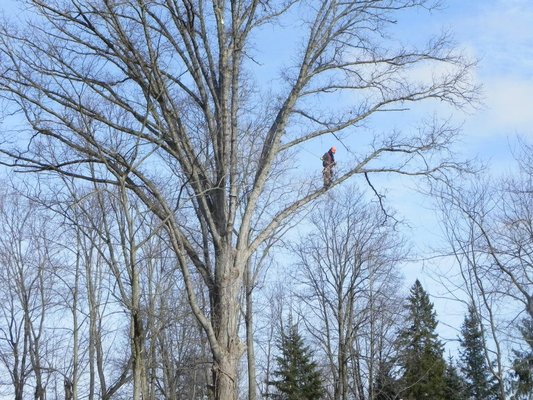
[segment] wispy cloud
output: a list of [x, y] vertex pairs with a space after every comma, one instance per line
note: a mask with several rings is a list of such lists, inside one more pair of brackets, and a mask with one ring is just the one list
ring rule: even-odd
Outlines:
[[531, 22], [533, 18], [533, 2], [527, 1], [498, 1], [493, 7], [488, 9], [473, 20], [473, 28], [480, 53], [487, 71], [492, 72], [497, 72], [508, 75], [515, 75], [530, 74], [533, 66], [533, 49], [530, 45], [533, 41], [533, 30]]
[[480, 59], [477, 77], [483, 86], [484, 108], [472, 116], [468, 124], [472, 131], [468, 133], [476, 136], [520, 134], [533, 137], [533, 63], [533, 24], [533, 3], [529, 0], [494, 0], [479, 3], [463, 14], [455, 14], [456, 30], [457, 36], [461, 43]]
[[517, 130], [524, 134], [533, 135], [533, 79], [525, 79], [506, 77], [501, 77], [485, 82], [486, 102], [487, 110], [482, 114], [488, 114], [492, 123], [494, 128], [500, 129], [505, 127]]

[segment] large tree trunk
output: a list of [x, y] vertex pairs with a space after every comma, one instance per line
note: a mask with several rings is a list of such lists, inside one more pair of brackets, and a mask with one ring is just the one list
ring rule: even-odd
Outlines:
[[218, 346], [220, 346], [220, 351], [214, 351], [213, 379], [215, 390], [215, 400], [237, 400], [237, 377], [239, 361], [243, 353], [244, 347], [240, 340], [238, 333], [238, 319], [240, 312], [239, 294], [243, 284], [243, 272], [244, 264], [234, 260], [232, 246], [227, 246], [228, 251], [224, 254], [220, 254], [219, 260], [225, 264], [218, 269], [223, 272], [216, 289], [214, 309], [214, 323]]
[[137, 246], [134, 236], [134, 229], [132, 217], [128, 212], [128, 201], [125, 193], [122, 191], [122, 205], [126, 211], [126, 216], [128, 236], [129, 268], [131, 291], [130, 318], [133, 381], [133, 400], [147, 399], [147, 390], [145, 368], [144, 335], [144, 331], [141, 310], [141, 292], [138, 260], [137, 259]]
[[245, 290], [246, 312], [245, 318], [246, 332], [246, 344], [248, 372], [248, 400], [256, 400], [257, 391], [256, 390], [256, 377], [255, 358], [254, 343], [253, 336], [254, 338], [253, 325], [253, 300], [252, 296], [253, 290], [253, 280], [251, 268], [251, 263], [247, 263], [247, 267], [245, 271], [246, 275], [246, 285]]
[[133, 400], [140, 400], [146, 397], [146, 384], [144, 352], [144, 336], [142, 318], [140, 314], [140, 301], [139, 278], [137, 270], [134, 270], [134, 278], [132, 286], [132, 301], [131, 320], [131, 337], [132, 359], [133, 381]]
[[64, 387], [65, 385], [65, 400], [78, 400], [78, 382], [79, 358], [79, 333], [78, 310], [78, 302], [81, 260], [81, 253], [80, 233], [78, 229], [76, 232], [76, 252], [75, 275], [74, 286], [72, 292], [73, 297], [71, 310], [73, 323], [72, 322], [73, 330], [73, 345], [72, 349], [73, 353], [72, 358], [73, 365], [72, 374], [72, 379], [65, 377]]

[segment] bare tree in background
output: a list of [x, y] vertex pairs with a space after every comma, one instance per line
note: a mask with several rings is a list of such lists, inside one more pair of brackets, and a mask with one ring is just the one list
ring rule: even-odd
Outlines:
[[38, 400], [46, 400], [47, 386], [55, 369], [53, 352], [55, 347], [50, 330], [46, 324], [49, 319], [54, 302], [53, 287], [57, 279], [54, 272], [57, 247], [54, 244], [52, 231], [45, 215], [38, 212], [36, 205], [16, 193], [3, 193], [0, 203], [0, 260], [1, 304], [0, 337], [2, 345], [0, 349], [0, 359], [8, 371], [14, 391], [14, 399], [21, 400], [28, 396], [29, 388], [33, 388], [33, 399]]
[[[87, 269], [87, 274], [84, 278], [88, 283], [87, 296], [89, 307], [89, 316], [95, 315], [94, 321], [89, 328], [91, 349], [95, 349], [98, 357], [90, 357], [92, 389], [95, 381], [100, 382], [102, 397], [111, 398], [120, 391], [135, 398], [154, 399], [161, 395], [166, 398], [183, 399], [202, 397], [207, 380], [204, 373], [211, 360], [205, 355], [205, 338], [199, 330], [184, 295], [185, 290], [176, 274], [175, 257], [166, 244], [168, 240], [159, 220], [145, 210], [135, 198], [125, 200], [127, 193], [119, 188], [106, 189], [97, 185], [91, 189], [77, 187], [70, 182], [67, 196], [53, 206], [53, 210], [63, 214], [75, 230], [81, 233], [82, 252], [88, 258], [83, 263]], [[114, 332], [102, 330], [106, 323], [96, 318], [106, 319], [109, 312], [128, 316], [120, 321], [130, 328]], [[116, 335], [130, 345], [128, 351], [107, 348], [109, 335]], [[106, 374], [110, 361], [118, 358], [118, 374]], [[117, 299], [119, 304], [109, 305], [105, 301], [111, 297]], [[199, 287], [196, 295], [201, 296], [203, 288]]]
[[286, 320], [293, 311], [294, 307], [291, 297], [291, 293], [286, 286], [285, 281], [274, 283], [266, 287], [266, 292], [262, 298], [264, 302], [260, 307], [261, 312], [257, 314], [256, 323], [256, 327], [257, 331], [254, 338], [257, 344], [257, 376], [259, 380], [258, 390], [261, 398], [268, 399], [272, 397], [272, 390], [273, 372], [275, 367], [276, 345], [281, 333], [282, 325], [283, 321]]
[[[318, 341], [328, 361], [328, 368], [333, 381], [333, 400], [345, 400], [352, 398], [374, 398], [371, 393], [379, 354], [378, 345], [383, 339], [378, 336], [384, 333], [377, 329], [380, 320], [386, 320], [393, 317], [386, 312], [387, 308], [393, 310], [398, 302], [392, 295], [401, 282], [396, 269], [406, 255], [401, 238], [394, 231], [395, 220], [385, 217], [377, 205], [366, 203], [362, 194], [351, 188], [335, 198], [334, 202], [324, 201], [311, 217], [311, 231], [300, 240], [296, 252], [298, 260], [296, 271], [302, 286], [300, 298], [304, 304], [306, 326]], [[388, 307], [377, 307], [386, 300], [390, 303]]]
[[[102, 203], [98, 192], [87, 188], [77, 187], [71, 182], [64, 180], [64, 193], [57, 192], [54, 201], [49, 201], [48, 205], [53, 212], [60, 215], [76, 238], [75, 245], [71, 250], [76, 254], [76, 268], [80, 270], [78, 294], [78, 312], [82, 318], [74, 327], [77, 338], [74, 342], [78, 342], [78, 352], [86, 357], [77, 356], [78, 361], [72, 360], [80, 374], [73, 382], [73, 388], [81, 396], [85, 395], [90, 399], [100, 398], [108, 400], [124, 389], [131, 376], [132, 353], [113, 343], [128, 333], [123, 327], [129, 325], [127, 319], [122, 316], [122, 309], [115, 299], [120, 299], [122, 293], [117, 287], [123, 288], [124, 282], [116, 283], [117, 261], [108, 254], [120, 253], [121, 248], [105, 234], [110, 227], [106, 225], [113, 216], [113, 211], [108, 202]], [[117, 222], [113, 219], [113, 227], [117, 227]], [[113, 244], [118, 248], [110, 248]]]
[[505, 361], [503, 351], [504, 341], [509, 340], [509, 326], [513, 325], [522, 312], [526, 312], [533, 319], [533, 281], [531, 276], [533, 243], [531, 239], [533, 234], [533, 175], [531, 175], [531, 148], [519, 141], [521, 151], [518, 160], [519, 171], [512, 178], [480, 180], [478, 176], [475, 181], [458, 189], [448, 186], [438, 192], [442, 208], [445, 231], [453, 254], [460, 268], [460, 289], [467, 294], [468, 301], [474, 304], [482, 324], [481, 329], [485, 339], [489, 339], [491, 344], [486, 350], [487, 362], [499, 384], [499, 395], [502, 400], [506, 396], [504, 384]]
[[461, 189], [453, 201], [447, 204], [443, 203], [445, 232], [454, 258], [459, 268], [459, 274], [446, 273], [443, 278], [447, 282], [446, 286], [459, 301], [470, 302], [480, 321], [480, 328], [484, 343], [490, 343], [490, 346], [486, 346], [484, 355], [493, 375], [497, 379], [500, 389], [499, 397], [505, 399], [504, 384], [504, 365], [503, 342], [506, 338], [509, 331], [509, 325], [514, 317], [505, 310], [508, 304], [505, 300], [506, 294], [514, 292], [512, 287], [500, 280], [501, 276], [487, 252], [486, 242], [483, 231], [495, 222], [490, 215], [489, 211], [494, 205], [493, 201], [497, 199], [498, 194], [483, 181], [471, 190]]
[[[27, 130], [2, 133], [3, 162], [25, 171], [52, 171], [78, 178], [113, 184], [124, 183], [164, 224], [180, 268], [192, 310], [209, 341], [213, 362], [214, 399], [236, 399], [237, 368], [245, 347], [239, 336], [239, 301], [246, 265], [252, 254], [296, 213], [327, 190], [316, 183], [279, 175], [279, 171], [293, 165], [292, 158], [305, 143], [333, 134], [354, 135], [359, 124], [383, 111], [406, 111], [406, 104], [434, 98], [457, 106], [470, 102], [476, 93], [469, 80], [470, 63], [452, 51], [448, 36], [431, 38], [419, 49], [387, 40], [387, 29], [404, 9], [432, 7], [432, 0], [367, 0], [354, 2], [281, 0], [266, 3], [258, 0], [106, 1], [53, 1], [27, 0], [30, 19], [22, 28], [4, 23], [0, 33], [0, 93], [10, 104], [9, 109], [25, 118]], [[447, 152], [457, 132], [437, 122], [414, 132], [396, 132], [381, 138], [370, 135], [354, 161], [334, 181], [332, 187], [359, 173], [388, 172], [429, 176], [458, 166]], [[293, 35], [298, 51], [289, 55], [284, 66], [283, 83], [277, 88], [256, 86], [252, 76], [259, 68], [256, 59], [272, 57], [252, 44], [272, 27], [296, 20], [300, 35]], [[444, 64], [452, 67], [425, 83], [412, 78], [414, 68]], [[191, 276], [199, 273], [209, 294], [209, 309], [200, 306]], [[345, 104], [337, 102], [341, 98], [353, 99]]]
[[[2, 370], [8, 371], [1, 376], [9, 376], [15, 400], [22, 400], [31, 374], [31, 367], [29, 359], [29, 351], [30, 339], [25, 326], [23, 307], [20, 302], [23, 298], [17, 294], [18, 285], [12, 283], [19, 280], [11, 246], [11, 242], [17, 243], [17, 237], [8, 234], [9, 230], [8, 217], [11, 213], [6, 205], [7, 196], [3, 194], [1, 199], [2, 223], [2, 236], [0, 256], [2, 271], [0, 275], [1, 283], [1, 311], [2, 323], [1, 338], [0, 356], [2, 363]], [[4, 377], [1, 384], [8, 385]], [[8, 242], [10, 246], [4, 248]]]

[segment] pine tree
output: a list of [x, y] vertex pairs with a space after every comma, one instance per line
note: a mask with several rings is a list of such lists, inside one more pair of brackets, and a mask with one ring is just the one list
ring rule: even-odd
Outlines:
[[280, 392], [272, 397], [281, 400], [320, 400], [324, 392], [321, 377], [316, 364], [312, 359], [312, 352], [308, 346], [305, 346], [303, 339], [298, 331], [297, 325], [290, 324], [286, 332], [282, 332], [281, 339], [279, 344], [280, 356], [276, 357], [277, 368], [273, 373], [277, 380], [269, 382]]
[[398, 399], [398, 383], [397, 379], [394, 375], [392, 369], [393, 362], [383, 361], [378, 367], [375, 379], [373, 390], [375, 400], [393, 400]]
[[480, 327], [480, 323], [474, 306], [470, 305], [468, 309], [468, 313], [465, 317], [461, 330], [461, 337], [460, 342], [462, 350], [461, 353], [461, 369], [466, 379], [466, 390], [469, 399], [480, 400], [487, 400], [497, 398], [496, 385], [494, 379], [491, 379], [487, 361], [485, 357], [485, 344]]
[[443, 347], [435, 331], [437, 326], [436, 315], [428, 295], [424, 290], [420, 282], [417, 279], [410, 292], [407, 306], [408, 314], [406, 327], [399, 332], [400, 357], [399, 362], [402, 370], [401, 383], [402, 388], [401, 397], [406, 400], [421, 400], [425, 399], [442, 400], [446, 398], [445, 361], [442, 355]]
[[514, 394], [513, 399], [530, 399], [533, 392], [533, 321], [526, 319], [524, 319], [519, 329], [527, 345], [527, 349], [520, 351], [514, 350], [515, 358], [513, 365], [513, 376], [515, 379], [512, 384]]
[[450, 357], [446, 366], [445, 375], [445, 381], [446, 385], [445, 390], [445, 400], [467, 400], [469, 399], [466, 392], [466, 381], [461, 375], [452, 357]]

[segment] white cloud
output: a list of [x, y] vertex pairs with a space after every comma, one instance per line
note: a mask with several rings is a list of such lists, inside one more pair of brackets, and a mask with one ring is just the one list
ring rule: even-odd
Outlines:
[[485, 83], [486, 102], [487, 110], [481, 114], [488, 114], [489, 120], [493, 127], [498, 129], [505, 128], [531, 134], [533, 125], [533, 80], [523, 79], [516, 79], [503, 77]]
[[499, 0], [491, 2], [485, 2], [481, 9], [482, 11], [478, 16], [477, 21], [482, 31], [486, 33], [487, 37], [497, 38], [500, 41], [509, 39], [515, 41], [522, 41], [533, 36], [533, 32], [531, 28], [531, 18], [533, 15], [533, 3], [529, 0]]
[[533, 3], [529, 0], [500, 0], [484, 2], [478, 13], [465, 17], [459, 24], [460, 36], [474, 47], [481, 58], [481, 70], [490, 73], [501, 73], [509, 75], [526, 74], [530, 76], [533, 65], [533, 49], [530, 45], [533, 41], [533, 30], [531, 22], [533, 18]]
[[467, 134], [477, 137], [520, 135], [533, 136], [533, 60], [533, 24], [533, 2], [529, 0], [492, 0], [483, 2], [469, 3], [470, 7], [463, 13], [457, 13], [454, 20], [455, 30], [462, 45], [479, 58], [479, 63], [476, 78], [483, 85], [484, 107], [466, 120]]

